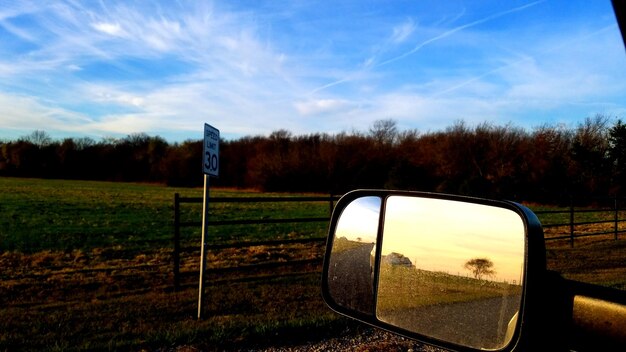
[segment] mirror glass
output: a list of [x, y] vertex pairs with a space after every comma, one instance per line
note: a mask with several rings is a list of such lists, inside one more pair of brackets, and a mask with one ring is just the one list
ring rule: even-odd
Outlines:
[[389, 196], [386, 203], [381, 251], [381, 260], [375, 312], [377, 319], [413, 332], [441, 340], [480, 349], [497, 349], [505, 347], [511, 340], [516, 324], [521, 302], [525, 252], [525, 227], [521, 216], [512, 210], [493, 206], [447, 200], [404, 196]]
[[377, 237], [381, 205], [381, 197], [361, 197], [348, 204], [339, 217], [334, 235], [331, 254], [328, 269], [328, 288], [331, 298], [340, 306], [366, 314], [372, 315], [374, 306], [373, 289], [373, 258]]

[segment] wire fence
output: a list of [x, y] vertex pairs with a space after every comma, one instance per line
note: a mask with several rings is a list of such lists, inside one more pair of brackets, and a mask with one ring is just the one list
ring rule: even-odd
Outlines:
[[[564, 209], [550, 210], [533, 210], [542, 223], [546, 241], [567, 240], [573, 248], [576, 239], [586, 237], [611, 235], [616, 241], [620, 234], [626, 233], [626, 213], [626, 208], [622, 208], [620, 204], [625, 203], [624, 199], [616, 198], [595, 199], [596, 205], [589, 207], [575, 207], [576, 202], [572, 200], [570, 205]], [[328, 222], [339, 196], [330, 195], [321, 197], [218, 197], [210, 199], [211, 203], [245, 203], [328, 202], [328, 217], [275, 218], [242, 219], [234, 220], [216, 220], [208, 222], [210, 226], [249, 225], [319, 222]], [[197, 228], [201, 227], [201, 221], [181, 221], [181, 204], [202, 203], [203, 197], [185, 197], [175, 194], [174, 201], [174, 229], [173, 268], [174, 288], [179, 290], [181, 277], [180, 268], [180, 258], [181, 252], [197, 251], [198, 247], [181, 247], [181, 229], [186, 228]], [[314, 238], [250, 241], [231, 243], [207, 243], [207, 250], [218, 250], [259, 246], [275, 246], [320, 243], [325, 241], [325, 238]], [[285, 262], [256, 264], [210, 270], [221, 273], [245, 270], [252, 268], [257, 269], [317, 263], [320, 259], [309, 259], [305, 260], [294, 260]]]
[[[320, 217], [276, 218], [268, 218], [225, 220], [215, 220], [209, 222], [209, 226], [250, 225], [296, 223], [329, 222], [335, 203], [340, 197], [330, 195], [329, 196], [305, 197], [217, 197], [209, 199], [211, 203], [277, 203], [296, 202], [300, 203], [313, 202], [328, 202], [328, 216]], [[181, 252], [195, 249], [181, 247], [181, 228], [190, 227], [198, 228], [202, 225], [201, 221], [181, 221], [181, 204], [203, 203], [203, 197], [181, 197], [177, 192], [174, 197], [174, 227], [173, 272], [175, 290], [180, 289], [181, 274], [180, 269], [180, 256]], [[206, 245], [206, 250], [215, 250], [233, 248], [239, 248], [259, 246], [274, 246], [317, 243], [325, 242], [326, 237], [318, 238], [250, 241], [233, 243], [210, 243]], [[320, 259], [306, 259], [276, 263], [268, 263], [216, 269], [211, 271], [228, 272], [248, 269], [271, 268], [279, 266], [295, 266], [318, 263]]]
[[611, 235], [615, 240], [619, 239], [620, 234], [626, 233], [626, 209], [621, 205], [625, 203], [626, 198], [611, 197], [613, 198], [599, 198], [592, 200], [594, 205], [586, 207], [576, 207], [576, 199], [572, 199], [567, 209], [551, 210], [536, 210], [534, 211], [542, 223], [544, 231], [545, 241], [568, 240], [571, 247], [574, 247], [576, 239], [587, 237], [604, 236]]

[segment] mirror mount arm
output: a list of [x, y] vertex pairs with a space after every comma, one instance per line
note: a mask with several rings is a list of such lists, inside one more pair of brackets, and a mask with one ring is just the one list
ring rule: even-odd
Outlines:
[[542, 226], [536, 215], [528, 208], [520, 204], [516, 204], [527, 220], [528, 243], [527, 254], [528, 261], [525, 298], [522, 323], [521, 336], [519, 340], [519, 346], [515, 347], [513, 351], [533, 351], [537, 350], [558, 352], [569, 351], [568, 344], [570, 320], [572, 305], [567, 299], [568, 293], [564, 280], [559, 273], [547, 270], [545, 241]]
[[626, 343], [626, 299], [621, 290], [564, 279], [562, 279], [568, 294], [567, 300], [571, 306], [569, 317], [571, 325], [569, 334], [572, 348], [579, 351], [595, 351], [600, 350], [607, 351], [622, 350]]
[[[542, 281], [542, 290], [534, 290], [538, 294], [528, 306], [533, 311], [526, 311], [530, 316], [527, 328], [528, 338], [523, 340], [533, 345], [521, 350], [538, 350], [565, 351], [575, 350], [580, 352], [589, 351], [612, 351], [621, 350], [626, 344], [626, 299], [621, 290], [565, 279], [559, 273], [552, 271], [546, 271]], [[537, 344], [536, 341], [546, 341]]]
[[570, 296], [565, 279], [558, 273], [544, 269], [542, 274], [534, 280], [528, 280], [528, 285], [533, 287], [527, 291], [524, 325], [522, 329], [522, 337], [520, 341], [522, 345], [514, 351], [532, 351], [536, 350], [562, 352], [569, 351], [571, 324], [572, 301], [567, 298]]

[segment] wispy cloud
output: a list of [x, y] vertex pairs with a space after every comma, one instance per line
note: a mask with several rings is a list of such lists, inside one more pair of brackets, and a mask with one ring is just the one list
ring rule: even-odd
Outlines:
[[[265, 83], [275, 87], [281, 83], [288, 87], [283, 70], [285, 56], [257, 37], [255, 24], [244, 21], [235, 14], [219, 13], [210, 6], [199, 5], [191, 9], [177, 9], [171, 12], [164, 10], [158, 16], [149, 9], [128, 7], [124, 5], [112, 6], [101, 12], [96, 9], [89, 9], [64, 5], [43, 10], [39, 15], [49, 18], [41, 22], [38, 32], [52, 39], [20, 62], [10, 62], [0, 59], [0, 74], [18, 80], [17, 76], [33, 76], [46, 72], [63, 81], [66, 89], [82, 90], [83, 103], [124, 105], [141, 110], [119, 119], [104, 114], [101, 124], [92, 124], [90, 128], [113, 130], [106, 125], [118, 125], [117, 131], [133, 131], [130, 126], [156, 127], [148, 123], [139, 123], [139, 118], [154, 119], [157, 115], [172, 118], [176, 115], [194, 115], [195, 121], [224, 109], [207, 109], [201, 112], [194, 111], [193, 106], [207, 106], [206, 100], [237, 106], [256, 105], [245, 102], [244, 95], [252, 91], [251, 99], [265, 91], [261, 86]], [[136, 71], [144, 70], [143, 64], [153, 65], [154, 60], [169, 60], [179, 70], [173, 70], [165, 64], [162, 72], [149, 71], [148, 81], [160, 81], [162, 86], [131, 80]], [[84, 68], [93, 65], [116, 67], [115, 86], [99, 83], [110, 78], [99, 72], [98, 77], [88, 78], [93, 82], [86, 85], [80, 83], [86, 73]], [[77, 18], [82, 16], [93, 19], [84, 25], [78, 23]], [[62, 67], [80, 76], [63, 76]], [[280, 94], [286, 94], [285, 88], [274, 90]], [[44, 88], [34, 88], [42, 94]], [[29, 114], [39, 111], [31, 109]]]
[[0, 116], [2, 116], [2, 124], [4, 129], [23, 130], [24, 124], [28, 124], [27, 130], [42, 129], [61, 131], [59, 130], [82, 131], [82, 125], [91, 123], [93, 120], [79, 113], [64, 109], [50, 106], [41, 101], [32, 97], [8, 94], [0, 92]]
[[313, 115], [322, 114], [335, 113], [339, 111], [344, 110], [350, 106], [350, 103], [344, 100], [336, 99], [321, 99], [317, 100], [312, 100], [294, 103], [298, 112], [302, 115]]
[[390, 40], [394, 43], [402, 43], [415, 31], [416, 25], [412, 19], [408, 19], [406, 22], [399, 25], [393, 28], [393, 32]]
[[123, 36], [124, 32], [120, 25], [117, 23], [97, 22], [91, 24], [93, 28], [99, 31], [109, 35], [116, 36]]

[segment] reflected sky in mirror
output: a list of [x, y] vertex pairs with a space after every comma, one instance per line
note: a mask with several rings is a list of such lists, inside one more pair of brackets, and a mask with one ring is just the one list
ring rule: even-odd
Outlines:
[[525, 245], [524, 224], [520, 216], [512, 210], [497, 207], [447, 200], [396, 196], [392, 196], [387, 199], [385, 217], [384, 238], [382, 255], [387, 255], [393, 252], [404, 254], [419, 269], [464, 276], [471, 273], [463, 267], [467, 261], [473, 258], [489, 258], [494, 264], [495, 274], [489, 278], [495, 281], [504, 281], [521, 283], [523, 270]]
[[345, 237], [349, 240], [362, 242], [375, 243], [378, 229], [378, 224], [381, 205], [381, 197], [370, 196], [356, 199], [343, 210], [335, 232], [336, 237]]

